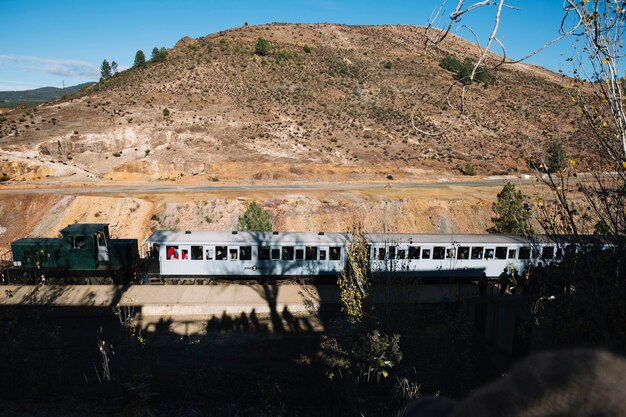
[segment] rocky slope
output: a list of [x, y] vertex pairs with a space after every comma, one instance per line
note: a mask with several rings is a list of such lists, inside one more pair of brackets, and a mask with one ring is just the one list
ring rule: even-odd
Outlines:
[[[195, 39], [184, 37], [169, 51], [166, 61], [124, 71], [111, 79], [88, 88], [71, 99], [31, 109], [18, 109], [0, 116], [0, 169], [10, 181], [67, 182], [97, 182], [102, 179], [254, 182], [315, 181], [351, 181], [420, 178], [429, 173], [458, 173], [469, 161], [479, 174], [512, 172], [526, 169], [526, 157], [540, 151], [546, 142], [556, 138], [565, 141], [571, 154], [583, 153], [578, 115], [568, 93], [570, 80], [539, 68], [525, 65], [507, 65], [495, 71], [495, 85], [471, 84], [465, 95], [466, 114], [459, 117], [458, 88], [453, 88], [450, 104], [445, 97], [454, 76], [438, 64], [449, 53], [461, 59], [477, 57], [478, 47], [451, 35], [437, 48], [424, 48], [424, 28], [408, 26], [348, 26], [328, 24], [275, 24], [238, 28]], [[268, 39], [273, 47], [265, 57], [254, 53], [258, 37]], [[414, 125], [423, 131], [442, 133], [430, 136], [414, 129]]]

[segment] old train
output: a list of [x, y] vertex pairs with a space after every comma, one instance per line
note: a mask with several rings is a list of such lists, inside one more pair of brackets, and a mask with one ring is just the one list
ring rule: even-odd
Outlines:
[[130, 282], [139, 270], [140, 260], [137, 239], [111, 239], [108, 224], [72, 224], [60, 230], [61, 238], [22, 238], [11, 243], [13, 265], [2, 272], [4, 281], [8, 283], [36, 283], [40, 282], [61, 283], [113, 283], [120, 284]]
[[[154, 266], [153, 273], [163, 279], [182, 277], [197, 278], [208, 277], [273, 277], [336, 276], [348, 266], [346, 252], [355, 239], [351, 233], [234, 232], [163, 231], [156, 231], [145, 241], [150, 246]], [[494, 278], [499, 276], [504, 270], [522, 272], [532, 265], [544, 265], [551, 262], [558, 262], [563, 256], [563, 247], [544, 237], [535, 238], [532, 243], [527, 238], [520, 236], [488, 235], [387, 234], [364, 234], [371, 273], [401, 275], [427, 279], [434, 278], [466, 279], [483, 277]]]
[[[157, 230], [145, 242], [148, 254], [144, 259], [140, 259], [137, 239], [110, 239], [108, 224], [73, 224], [61, 230], [62, 238], [23, 238], [12, 243], [13, 266], [3, 271], [4, 282], [39, 282], [43, 280], [79, 283], [111, 282], [115, 283], [188, 281], [201, 283], [214, 278], [241, 279], [308, 277], [335, 277], [347, 267], [347, 251], [356, 238], [353, 234], [328, 232], [311, 233], [281, 232], [222, 232]], [[562, 260], [565, 250], [574, 246], [560, 244], [544, 236], [535, 236], [531, 242], [527, 237], [508, 235], [389, 234], [365, 234], [370, 270], [375, 274], [388, 274], [426, 279], [446, 278], [450, 279], [495, 278], [505, 271], [522, 273], [531, 266], [544, 265]]]

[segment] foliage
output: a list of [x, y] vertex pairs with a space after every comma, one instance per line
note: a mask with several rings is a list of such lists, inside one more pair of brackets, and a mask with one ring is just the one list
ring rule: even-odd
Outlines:
[[111, 64], [111, 69], [112, 75], [114, 75], [118, 74], [118, 63], [117, 65], [116, 61], [112, 61]]
[[552, 173], [561, 171], [567, 167], [567, 158], [564, 150], [561, 144], [557, 142], [553, 142], [548, 145], [546, 152], [547, 153], [546, 168], [547, 172]]
[[488, 69], [482, 66], [477, 67], [473, 77], [472, 74], [474, 71], [475, 63], [469, 58], [462, 63], [456, 58], [452, 56], [445, 56], [440, 62], [441, 67], [447, 70], [455, 73], [454, 79], [464, 84], [470, 84], [474, 81], [486, 84], [492, 84], [496, 79], [489, 73]]
[[303, 47], [303, 51], [308, 54], [311, 53], [312, 50], [311, 47], [305, 44]]
[[109, 79], [112, 75], [112, 68], [108, 61], [104, 59], [101, 65], [100, 70], [101, 76], [100, 81], [103, 81]]
[[445, 57], [440, 61], [440, 66], [445, 69], [452, 72], [457, 72], [461, 69], [462, 65], [460, 61], [456, 58], [452, 56], [449, 55]]
[[532, 212], [530, 207], [525, 201], [525, 195], [520, 191], [516, 190], [513, 184], [507, 183], [502, 190], [497, 196], [497, 201], [492, 205], [492, 209], [496, 216], [491, 219], [495, 225], [487, 231], [491, 233], [518, 234], [532, 234], [532, 230], [529, 224]]
[[461, 168], [461, 173], [466, 176], [475, 176], [476, 174], [475, 168], [471, 162], [467, 162], [464, 167]]
[[392, 67], [392, 63], [391, 61], [387, 61], [384, 63], [384, 67], [387, 69], [391, 69]]
[[349, 244], [346, 250], [347, 262], [347, 266], [337, 279], [341, 294], [342, 310], [352, 322], [358, 322], [362, 321], [365, 315], [364, 308], [364, 302], [368, 295], [369, 286], [371, 279], [371, 274], [369, 265], [368, 246], [367, 241], [360, 229], [354, 233], [355, 241]]
[[325, 366], [329, 368], [328, 375], [329, 379], [346, 378], [357, 384], [363, 382], [378, 381], [382, 378], [387, 378], [391, 369], [401, 361], [403, 356], [400, 347], [400, 335], [382, 335], [376, 330], [365, 333], [356, 333], [348, 332], [336, 337], [325, 337], [322, 343], [322, 350], [321, 359]]
[[146, 61], [144, 52], [142, 50], [138, 50], [135, 55], [133, 67], [138, 68], [136, 67], [141, 67], [145, 66]]
[[265, 56], [269, 54], [271, 49], [271, 43], [267, 40], [263, 38], [258, 38], [255, 47], [255, 54], [262, 56]]
[[238, 230], [243, 231], [272, 231], [273, 227], [270, 212], [259, 206], [256, 201], [253, 200], [248, 206], [243, 214], [240, 215], [238, 219]]
[[168, 108], [164, 108], [163, 111], [163, 116], [167, 118], [168, 117], [170, 116], [170, 112]]
[[152, 62], [164, 62], [166, 59], [167, 54], [167, 50], [163, 47], [160, 48], [154, 47], [152, 51], [151, 58]]

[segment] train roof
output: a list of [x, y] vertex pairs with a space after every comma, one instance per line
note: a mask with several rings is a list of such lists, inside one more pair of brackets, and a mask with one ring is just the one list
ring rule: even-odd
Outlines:
[[62, 239], [56, 238], [20, 238], [20, 239], [13, 241], [11, 245], [24, 245], [22, 244], [31, 245], [48, 245], [46, 246], [56, 245], [60, 246], [63, 244]]
[[296, 245], [300, 244], [317, 245], [342, 245], [352, 240], [352, 235], [348, 233], [330, 232], [250, 232], [246, 231], [234, 232], [196, 231], [187, 231], [157, 230], [145, 242], [149, 244], [243, 244], [247, 243], [274, 245]]
[[533, 236], [532, 238], [520, 235], [481, 234], [400, 234], [368, 233], [363, 235], [368, 242], [387, 243], [414, 244], [425, 244], [429, 243], [436, 244], [451, 244], [455, 243], [464, 244], [526, 244], [551, 241], [544, 236]]
[[98, 232], [104, 229], [108, 228], [108, 224], [101, 224], [79, 223], [69, 225], [59, 232], [64, 236], [68, 235], [71, 236], [86, 236], [93, 235]]
[[375, 243], [416, 244], [474, 244], [487, 245], [492, 244], [496, 245], [501, 244], [523, 244], [530, 245], [535, 244], [578, 243], [596, 245], [612, 244], [612, 239], [604, 236], [588, 235], [573, 236], [567, 235], [533, 235], [529, 236], [519, 235], [489, 234], [402, 234], [366, 233], [364, 236], [368, 242]]

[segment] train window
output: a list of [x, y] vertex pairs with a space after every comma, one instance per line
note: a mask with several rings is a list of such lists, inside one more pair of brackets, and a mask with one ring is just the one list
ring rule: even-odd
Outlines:
[[447, 248], [446, 254], [446, 258], [449, 259], [455, 258], [455, 248]]
[[305, 248], [305, 259], [308, 260], [317, 260], [317, 247], [313, 247], [309, 246]]
[[431, 250], [429, 249], [423, 249], [422, 252], [422, 259], [430, 259], [431, 255]]
[[445, 255], [445, 247], [434, 247], [433, 250], [433, 259], [444, 259]]
[[402, 259], [401, 260], [406, 258], [406, 250], [402, 249], [400, 249], [397, 251], [398, 259]]
[[385, 248], [378, 248], [377, 251], [377, 255], [376, 259], [381, 260], [385, 260], [386, 256], [386, 252]]
[[336, 261], [340, 260], [341, 247], [330, 247], [329, 250], [329, 259], [332, 261]]
[[280, 249], [276, 249], [278, 248], [274, 249], [271, 249], [271, 259], [274, 260], [280, 260]]
[[292, 246], [286, 246], [282, 247], [282, 260], [294, 260], [294, 247]]
[[194, 260], [202, 260], [202, 246], [191, 246], [191, 259]]
[[496, 247], [495, 252], [495, 259], [500, 259], [502, 260], [507, 258], [507, 247]]
[[303, 260], [304, 258], [304, 249], [296, 249], [295, 254], [296, 261], [297, 260]]
[[226, 260], [227, 258], [227, 247], [225, 246], [216, 246], [216, 260]]
[[320, 249], [319, 255], [319, 259], [322, 260], [326, 260], [326, 256], [327, 250], [325, 249]]
[[214, 247], [205, 247], [205, 259], [208, 260], [213, 260], [214, 258]]
[[489, 259], [493, 259], [494, 255], [494, 249], [492, 248], [490, 248], [485, 250], [484, 259], [489, 260]]
[[457, 259], [464, 260], [469, 259], [470, 249], [469, 247], [460, 247], [458, 248]]
[[516, 254], [517, 250], [515, 249], [509, 249], [508, 252], [508, 259], [516, 259]]
[[252, 258], [252, 247], [250, 246], [241, 246], [240, 249], [240, 260], [251, 260]]
[[86, 246], [86, 237], [82, 236], [75, 236], [73, 239], [73, 248], [76, 249], [80, 249]]
[[552, 246], [547, 246], [542, 248], [542, 253], [541, 258], [544, 259], [552, 259], [554, 255], [554, 247]]
[[106, 239], [103, 233], [101, 232], [96, 233], [97, 241], [98, 246], [102, 247], [106, 247], [107, 245]]
[[396, 246], [389, 246], [389, 259], [395, 259], [396, 255]]
[[181, 252], [181, 260], [185, 260], [189, 259], [189, 250], [187, 249], [182, 249]]
[[563, 249], [560, 247], [558, 247], [556, 251], [556, 259], [561, 260], [563, 257]]
[[268, 246], [259, 246], [258, 249], [258, 260], [265, 261], [270, 260], [270, 247]]
[[420, 257], [420, 247], [409, 246], [408, 251], [408, 259], [419, 259]]
[[236, 248], [229, 248], [229, 255], [230, 260], [238, 260], [238, 249]]
[[519, 250], [519, 259], [530, 259], [531, 251], [530, 247], [521, 247]]
[[178, 246], [166, 246], [166, 259], [169, 260], [178, 259], [179, 255], [178, 248]]
[[[472, 247], [471, 254], [471, 259], [482, 259], [483, 255], [484, 248], [482, 247]], [[493, 256], [493, 251], [492, 254]]]

